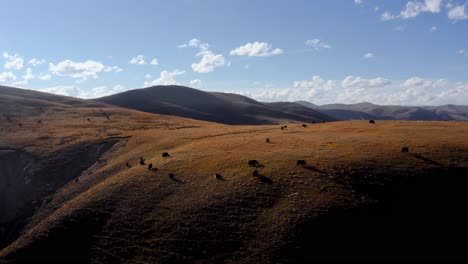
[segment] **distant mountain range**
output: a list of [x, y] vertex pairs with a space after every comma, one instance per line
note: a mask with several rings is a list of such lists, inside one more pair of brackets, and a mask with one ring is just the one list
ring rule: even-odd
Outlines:
[[141, 89], [131, 90], [121, 93], [96, 99], [95, 100], [101, 102], [122, 107], [153, 113], [178, 116], [226, 124], [239, 125], [279, 124], [292, 121], [313, 123], [311, 122], [336, 121], [336, 119], [321, 112], [298, 104], [290, 103], [286, 103], [264, 104], [244, 96], [234, 94], [215, 92], [206, 92], [187, 87], [174, 85], [168, 86], [157, 86]]
[[304, 101], [297, 101], [294, 103], [316, 110], [340, 120], [370, 119], [389, 120], [420, 120], [435, 121], [439, 120], [448, 121], [454, 120], [459, 121], [468, 121], [468, 106], [454, 105], [430, 106], [389, 106], [377, 105], [370, 103], [344, 104], [337, 104], [317, 105]]
[[303, 122], [307, 123], [336, 121], [341, 120], [422, 120], [435, 121], [439, 120], [456, 121], [468, 121], [468, 106], [456, 105], [428, 106], [386, 106], [369, 103], [317, 105], [306, 101], [286, 102], [275, 102], [271, 103], [259, 102], [250, 98], [236, 94], [216, 92], [207, 92], [187, 87], [175, 85], [155, 86], [147, 88], [131, 90], [117, 94], [92, 100], [87, 100], [22, 89], [0, 86], [0, 112], [5, 103], [17, 102], [22, 105], [29, 104], [37, 106], [46, 105], [65, 107], [73, 106], [82, 107], [105, 107], [112, 105], [158, 114], [184, 117], [194, 119], [234, 125], [246, 125], [279, 124], [290, 122]]

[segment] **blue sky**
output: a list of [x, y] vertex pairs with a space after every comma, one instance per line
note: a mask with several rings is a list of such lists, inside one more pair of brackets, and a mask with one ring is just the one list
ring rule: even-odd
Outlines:
[[0, 0], [2, 11], [0, 18], [0, 84], [87, 98], [91, 98], [131, 89], [160, 84], [181, 84], [204, 90], [240, 93], [264, 101], [283, 101], [306, 100], [319, 104], [339, 102], [350, 103], [365, 101], [383, 104], [427, 105], [452, 103], [457, 104], [468, 104], [468, 0], [424, 0], [380, 1], [376, 0], [270, 1], [238, 0], [119, 1]]

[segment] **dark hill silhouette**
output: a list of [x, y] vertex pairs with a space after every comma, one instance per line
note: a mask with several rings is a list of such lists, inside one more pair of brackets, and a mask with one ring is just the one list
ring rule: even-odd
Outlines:
[[281, 111], [273, 108], [249, 98], [240, 95], [215, 92], [206, 92], [187, 87], [174, 85], [167, 86], [157, 86], [141, 89], [132, 90], [109, 96], [96, 99], [98, 101], [114, 105], [157, 114], [181, 116], [195, 119], [235, 125], [278, 124], [284, 122], [296, 121], [298, 122], [331, 121], [335, 119], [321, 113], [314, 111], [307, 111], [312, 115], [302, 115]]

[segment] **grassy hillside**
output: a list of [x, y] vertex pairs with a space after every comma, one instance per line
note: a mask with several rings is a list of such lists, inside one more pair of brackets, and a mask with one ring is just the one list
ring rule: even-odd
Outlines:
[[[8, 193], [5, 213], [16, 209], [14, 216], [4, 220], [0, 229], [5, 243], [13, 242], [0, 251], [0, 260], [5, 262], [40, 261], [80, 262], [171, 263], [287, 263], [347, 259], [468, 259], [464, 244], [457, 242], [468, 235], [464, 211], [468, 168], [468, 142], [464, 139], [468, 131], [468, 124], [453, 122], [379, 121], [375, 126], [363, 121], [337, 122], [310, 124], [306, 127], [291, 123], [285, 131], [276, 126], [229, 126], [170, 116], [157, 115], [119, 108], [65, 107], [52, 105], [35, 112], [36, 105], [26, 106], [11, 119], [1, 118], [0, 129], [3, 136], [0, 142], [2, 196], [13, 187], [20, 192]], [[258, 160], [260, 167], [249, 167], [248, 160]], [[307, 166], [296, 166], [296, 160], [306, 160]], [[401, 153], [402, 146], [409, 146], [410, 153]], [[145, 158], [145, 165], [139, 165], [139, 157]], [[14, 104], [1, 107], [16, 110]], [[163, 158], [162, 152], [168, 152], [171, 157]], [[146, 168], [149, 163], [153, 164], [153, 171]], [[220, 174], [222, 179], [215, 179], [215, 173]], [[256, 168], [260, 175], [252, 176]]]

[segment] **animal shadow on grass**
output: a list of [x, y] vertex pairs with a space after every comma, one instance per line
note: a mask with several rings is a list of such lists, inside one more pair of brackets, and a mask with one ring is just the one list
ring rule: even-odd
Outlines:
[[442, 167], [443, 166], [442, 164], [438, 162], [422, 156], [420, 154], [410, 153], [412, 154], [408, 154], [414, 157], [415, 158], [422, 160], [427, 163], [433, 165]]
[[184, 184], [185, 182], [175, 177], [175, 175], [171, 173], [169, 173], [169, 178], [176, 183], [180, 184]]
[[263, 183], [269, 184], [273, 184], [273, 180], [270, 178], [264, 175], [260, 174], [259, 173], [256, 177]]
[[323, 174], [325, 173], [324, 171], [317, 168], [313, 166], [307, 165], [305, 165], [302, 167], [308, 170], [309, 170]]

